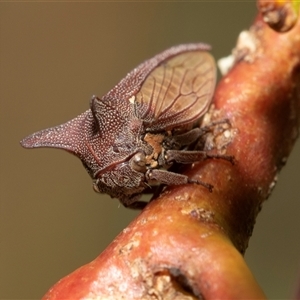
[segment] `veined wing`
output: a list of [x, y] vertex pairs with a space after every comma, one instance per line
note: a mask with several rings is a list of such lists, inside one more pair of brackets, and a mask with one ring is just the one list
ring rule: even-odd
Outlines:
[[173, 47], [144, 62], [131, 72], [113, 89], [106, 95], [102, 99], [122, 98], [126, 101], [130, 101], [134, 106], [137, 117], [142, 119], [148, 131], [167, 130], [184, 125], [193, 123], [205, 113], [211, 101], [214, 90], [216, 79], [216, 69], [214, 59], [207, 51], [209, 46], [202, 44], [188, 44]]

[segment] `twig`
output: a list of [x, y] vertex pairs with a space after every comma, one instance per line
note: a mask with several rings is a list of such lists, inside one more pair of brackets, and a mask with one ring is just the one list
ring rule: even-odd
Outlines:
[[158, 198], [151, 202], [133, 222], [93, 261], [65, 277], [50, 289], [43, 299], [212, 299], [261, 298], [265, 297], [245, 263], [242, 255], [245, 251], [258, 213], [264, 200], [268, 198], [275, 184], [278, 172], [285, 162], [298, 135], [300, 108], [300, 20], [288, 31], [284, 33], [275, 32], [258, 16], [250, 30], [241, 34], [238, 44], [234, 51], [234, 66], [219, 84], [214, 99], [215, 109], [219, 117], [229, 119], [232, 128], [221, 134], [215, 142], [215, 147], [220, 148], [225, 140], [230, 142], [226, 149], [226, 155], [234, 155], [236, 162], [235, 166], [223, 160], [211, 160], [193, 165], [185, 173], [190, 177], [214, 184], [213, 194], [198, 184], [167, 188]]

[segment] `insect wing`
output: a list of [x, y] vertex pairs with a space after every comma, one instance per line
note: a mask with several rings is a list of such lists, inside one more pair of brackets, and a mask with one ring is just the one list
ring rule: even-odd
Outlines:
[[216, 70], [213, 57], [207, 52], [199, 51], [193, 51], [180, 54], [168, 60], [153, 70], [146, 79], [136, 96], [135, 101], [137, 108], [137, 114], [146, 124], [148, 131], [154, 131], [164, 129], [170, 129], [195, 122], [206, 112], [211, 101], [214, 90], [216, 78]]
[[142, 119], [148, 131], [166, 130], [192, 123], [201, 117], [206, 111], [210, 103], [214, 90], [216, 79], [216, 66], [213, 58], [207, 51], [210, 47], [204, 44], [187, 44], [173, 47], [144, 62], [131, 72], [113, 89], [103, 98], [121, 98], [131, 102], [135, 107], [135, 112], [138, 118]]

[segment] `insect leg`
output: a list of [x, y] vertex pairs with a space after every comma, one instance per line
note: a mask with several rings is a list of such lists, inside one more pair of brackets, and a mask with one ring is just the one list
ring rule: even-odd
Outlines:
[[133, 209], [138, 210], [140, 210], [144, 208], [148, 203], [145, 201], [140, 201], [141, 194], [135, 194], [129, 197], [124, 197], [119, 199], [120, 201], [124, 206], [124, 207]]
[[201, 135], [203, 135], [203, 132], [201, 128], [197, 127], [185, 133], [167, 137], [164, 140], [164, 144], [165, 148], [174, 149], [179, 149], [183, 147], [184, 146], [190, 145], [198, 140]]
[[203, 127], [196, 127], [185, 133], [171, 136], [165, 138], [164, 140], [164, 144], [165, 148], [172, 149], [179, 149], [185, 146], [191, 145], [192, 144], [197, 141], [200, 137], [207, 133], [211, 131], [213, 127], [223, 124], [230, 124], [228, 119], [224, 119], [212, 122], [208, 125]]
[[223, 159], [228, 161], [234, 164], [234, 157], [232, 156], [216, 154], [208, 154], [207, 152], [203, 151], [195, 151], [175, 150], [169, 150], [167, 151], [166, 152], [165, 159], [167, 163], [175, 162], [183, 164], [191, 164], [195, 162], [202, 161], [208, 159]]
[[208, 189], [211, 193], [212, 192], [213, 186], [209, 184], [202, 181], [190, 179], [185, 175], [171, 172], [164, 170], [158, 169], [154, 169], [152, 170], [148, 170], [145, 175], [147, 180], [154, 180], [161, 183], [161, 184], [172, 185], [180, 185], [189, 183], [193, 183], [201, 185]]
[[149, 203], [145, 201], [137, 201], [130, 204], [127, 204], [123, 203], [124, 207], [136, 210], [141, 210]]

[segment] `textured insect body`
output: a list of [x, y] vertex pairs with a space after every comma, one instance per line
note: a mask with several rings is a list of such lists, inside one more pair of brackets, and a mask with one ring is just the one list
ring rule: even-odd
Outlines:
[[209, 107], [214, 90], [216, 77], [216, 70], [213, 58], [207, 51], [209, 46], [202, 44], [188, 44], [173, 47], [144, 62], [131, 72], [123, 79], [109, 92], [101, 98], [93, 96], [90, 102], [90, 109], [64, 124], [35, 133], [20, 142], [25, 148], [46, 147], [51, 147], [64, 149], [79, 157], [93, 180], [94, 189], [99, 192], [108, 194], [118, 199], [126, 206], [138, 206], [138, 200], [145, 189], [151, 185], [158, 183], [169, 185], [175, 185], [195, 182], [211, 189], [211, 185], [195, 180], [190, 180], [187, 176], [168, 171], [174, 162], [183, 163], [190, 163], [203, 160], [209, 157], [204, 151], [189, 151], [189, 146], [194, 144], [203, 133], [199, 127], [194, 127]]

